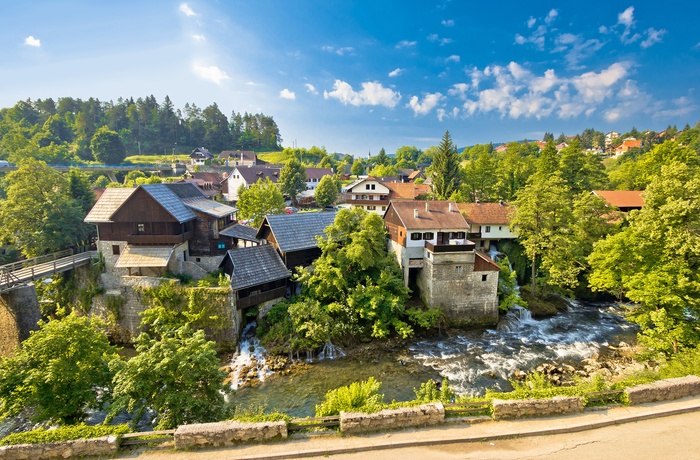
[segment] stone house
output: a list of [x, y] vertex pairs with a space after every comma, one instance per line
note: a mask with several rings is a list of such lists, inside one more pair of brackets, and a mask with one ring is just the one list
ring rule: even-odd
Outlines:
[[417, 291], [426, 306], [441, 308], [449, 320], [457, 324], [496, 324], [498, 320], [498, 300], [497, 293], [499, 266], [483, 252], [477, 250], [475, 244], [466, 238], [470, 226], [453, 201], [391, 201], [384, 218], [389, 250], [394, 253], [403, 272], [406, 285]]

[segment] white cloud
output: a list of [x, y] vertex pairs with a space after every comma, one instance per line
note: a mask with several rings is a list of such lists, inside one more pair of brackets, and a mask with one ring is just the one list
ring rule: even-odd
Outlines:
[[284, 88], [284, 89], [280, 91], [279, 96], [281, 98], [290, 100], [294, 100], [297, 98], [296, 97], [295, 93], [286, 88]]
[[402, 40], [396, 44], [396, 49], [411, 47], [415, 46], [418, 43], [415, 41]]
[[245, 83], [247, 84], [245, 85], [253, 87], [263, 86], [259, 83], [258, 83], [251, 81], [249, 81]]
[[188, 17], [196, 16], [196, 14], [190, 7], [187, 3], [181, 3], [178, 8], [180, 12], [184, 14]]
[[216, 84], [220, 84], [224, 81], [230, 79], [226, 72], [220, 69], [216, 66], [210, 66], [206, 67], [204, 66], [194, 65], [193, 68], [194, 72], [201, 78], [205, 80], [210, 81]]
[[400, 75], [403, 71], [403, 69], [399, 68], [397, 68], [388, 73], [389, 78], [390, 77], [396, 77]]
[[609, 31], [608, 27], [604, 25], [601, 25], [598, 30], [600, 34], [607, 34]]
[[312, 84], [306, 83], [305, 86], [308, 92], [314, 95], [317, 95], [318, 93], [318, 92], [314, 86]]
[[625, 10], [621, 13], [618, 14], [618, 24], [622, 25], [626, 27], [632, 27], [634, 24], [634, 7], [630, 6]]
[[26, 37], [24, 41], [24, 44], [28, 46], [35, 47], [41, 47], [41, 41], [33, 36], [29, 35], [31, 36]]
[[441, 93], [438, 92], [434, 93], [426, 93], [423, 98], [421, 103], [418, 96], [412, 96], [408, 104], [406, 104], [406, 107], [410, 107], [414, 112], [414, 116], [425, 115], [429, 113], [444, 97]]
[[460, 61], [460, 56], [458, 55], [452, 55], [448, 57], [445, 60], [446, 63], [452, 62], [459, 63]]
[[650, 26], [646, 33], [648, 37], [639, 44], [644, 49], [648, 48], [661, 41], [662, 41], [663, 36], [668, 32], [664, 29], [657, 30]]
[[613, 86], [627, 76], [630, 64], [625, 62], [615, 63], [606, 69], [598, 73], [592, 72], [587, 72], [572, 79], [572, 84], [578, 91], [582, 98], [583, 102], [589, 102], [600, 103], [611, 95]]
[[436, 112], [438, 120], [441, 122], [442, 122], [446, 115], [446, 111], [444, 109], [440, 108], [438, 108]]
[[535, 24], [537, 20], [533, 17], [532, 16], [528, 19], [527, 24], [528, 28], [532, 28]]
[[549, 24], [555, 20], [558, 15], [558, 11], [555, 9], [551, 9], [547, 15], [544, 20], [546, 22], [545, 23]]
[[439, 38], [438, 34], [432, 33], [434, 34], [429, 34], [426, 38], [428, 41], [433, 42], [437, 42], [440, 46], [444, 46], [445, 45], [453, 42], [453, 39], [449, 38]]
[[527, 37], [516, 33], [515, 38], [515, 43], [522, 45], [527, 43], [531, 43], [535, 45], [538, 49], [543, 50], [545, 42], [545, 36], [547, 32], [547, 27], [544, 25], [540, 25]]
[[355, 51], [356, 50], [352, 47], [344, 47], [336, 48], [332, 46], [326, 45], [321, 48], [324, 51], [333, 53], [333, 52], [341, 56], [348, 55], [353, 55]]
[[206, 41], [206, 37], [204, 35], [200, 34], [193, 34], [192, 37], [195, 41], [200, 41], [198, 42]]
[[453, 27], [455, 23], [454, 24], [454, 20], [450, 19], [446, 20], [442, 20], [441, 23], [444, 26], [449, 27]]
[[591, 57], [604, 46], [604, 43], [597, 39], [590, 39], [586, 40], [580, 35], [576, 35], [569, 33], [563, 33], [555, 38], [555, 48], [550, 52], [555, 53], [564, 53], [569, 68], [576, 69], [583, 67], [579, 63]]
[[459, 83], [453, 85], [447, 92], [449, 96], [458, 97], [464, 99], [466, 98], [466, 94], [468, 89], [469, 89], [469, 85], [465, 83]]
[[385, 87], [380, 82], [362, 82], [362, 90], [358, 91], [354, 91], [351, 85], [344, 81], [336, 80], [334, 84], [333, 91], [324, 91], [324, 99], [334, 98], [346, 105], [361, 106], [365, 105], [374, 106], [381, 105], [389, 108], [393, 108], [398, 104], [401, 99], [401, 94]]

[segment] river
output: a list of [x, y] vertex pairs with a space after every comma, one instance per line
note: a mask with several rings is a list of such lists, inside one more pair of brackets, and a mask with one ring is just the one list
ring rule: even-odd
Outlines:
[[[526, 310], [511, 311], [499, 324], [499, 328], [479, 331], [467, 331], [447, 337], [415, 341], [405, 348], [389, 352], [379, 351], [368, 358], [368, 353], [355, 356], [318, 360], [306, 365], [298, 372], [280, 376], [261, 370], [262, 382], [253, 386], [246, 386], [239, 389], [234, 397], [235, 403], [243, 407], [265, 407], [269, 410], [277, 409], [294, 416], [313, 416], [315, 408], [328, 390], [373, 376], [381, 382], [385, 400], [409, 400], [415, 397], [413, 389], [429, 379], [445, 377], [459, 394], [481, 395], [487, 389], [506, 391], [511, 389], [508, 379], [516, 369], [528, 371], [545, 362], [563, 362], [575, 364], [602, 352], [608, 344], [616, 344], [620, 341], [634, 342], [636, 328], [622, 319], [620, 310], [613, 304], [594, 304], [573, 301], [565, 312], [543, 319], [532, 319]], [[245, 355], [262, 353], [258, 343], [249, 335], [240, 343]], [[246, 359], [245, 356], [235, 356], [234, 360]]]

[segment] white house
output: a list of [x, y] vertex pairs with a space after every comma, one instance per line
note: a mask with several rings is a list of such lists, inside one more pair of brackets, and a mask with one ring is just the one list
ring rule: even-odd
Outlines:
[[501, 201], [497, 203], [457, 203], [459, 209], [464, 216], [469, 225], [469, 239], [475, 242], [478, 248], [485, 251], [488, 251], [492, 242], [496, 242], [505, 239], [515, 239], [516, 237], [512, 231], [510, 225], [511, 215], [514, 209], [510, 204]]
[[239, 166], [234, 169], [222, 183], [222, 195], [226, 201], [233, 202], [238, 201], [238, 191], [241, 185], [248, 188], [259, 180], [265, 181], [269, 177], [274, 184], [278, 181], [281, 167], [251, 166]]
[[360, 179], [348, 185], [345, 189], [348, 196], [347, 203], [354, 207], [360, 207], [368, 211], [371, 211], [383, 216], [389, 204], [391, 190], [378, 179], [370, 176], [370, 177]]
[[306, 184], [307, 190], [315, 190], [318, 184], [323, 177], [333, 175], [333, 171], [332, 168], [306, 168], [305, 171], [307, 179]]

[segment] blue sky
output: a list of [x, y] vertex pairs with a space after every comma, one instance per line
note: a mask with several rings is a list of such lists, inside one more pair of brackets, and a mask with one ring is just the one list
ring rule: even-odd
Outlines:
[[273, 116], [281, 130], [284, 146], [325, 146], [328, 150], [365, 156], [384, 147], [390, 154], [403, 144], [424, 148], [437, 144], [447, 128], [457, 145], [541, 138], [544, 132], [573, 134], [591, 127], [599, 130], [662, 129], [669, 124], [693, 124], [700, 120], [700, 26], [700, 2], [676, 1], [501, 2], [376, 0], [362, 1], [271, 0], [247, 1], [19, 1], [0, 0], [0, 107], [8, 107], [23, 99], [74, 97], [116, 101], [120, 97], [169, 96], [178, 109], [188, 102], [203, 108], [215, 101], [224, 114], [245, 111]]

